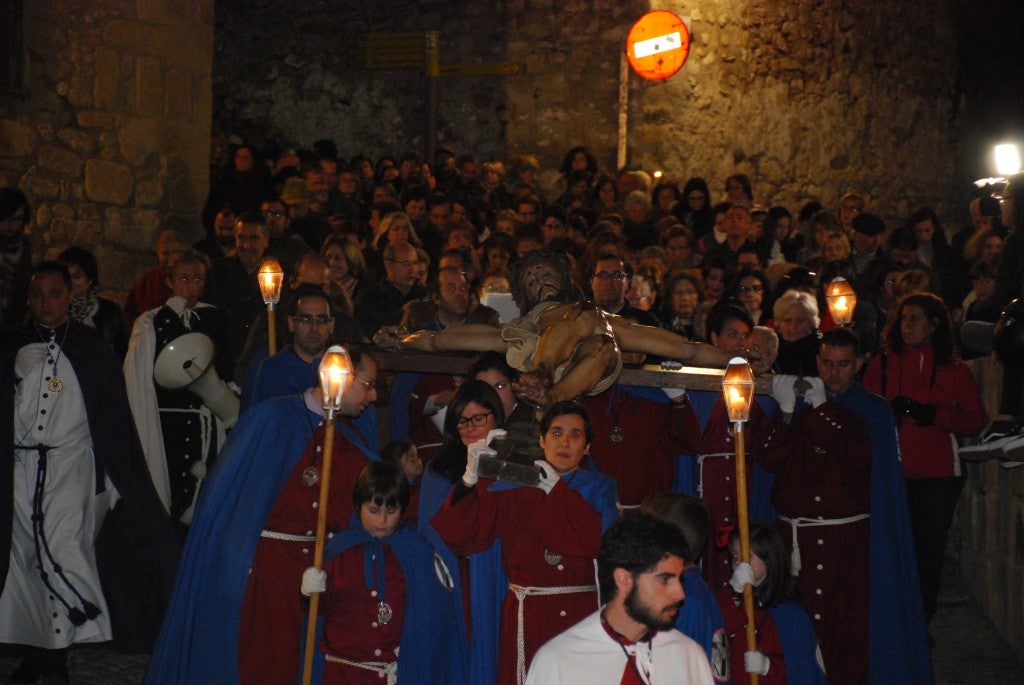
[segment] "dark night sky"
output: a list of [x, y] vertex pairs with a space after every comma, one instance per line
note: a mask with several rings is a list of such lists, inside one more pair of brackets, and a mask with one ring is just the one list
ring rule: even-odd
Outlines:
[[961, 67], [958, 76], [958, 87], [961, 94], [959, 120], [962, 133], [958, 153], [961, 163], [960, 173], [967, 180], [995, 174], [988, 153], [994, 143], [1010, 139], [1024, 146], [1024, 0], [962, 0], [959, 4], [961, 30], [958, 37], [958, 49]]

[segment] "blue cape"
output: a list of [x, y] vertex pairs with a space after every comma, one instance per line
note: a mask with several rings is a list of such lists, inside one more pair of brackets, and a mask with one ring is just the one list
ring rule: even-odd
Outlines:
[[[308, 410], [301, 396], [273, 398], [251, 409], [235, 426], [201, 490], [170, 603], [146, 676], [145, 683], [179, 683], [183, 685], [204, 682], [225, 685], [238, 682], [238, 655], [239, 623], [247, 576], [263, 526], [280, 491], [312, 436], [311, 426], [318, 426], [322, 417]], [[375, 412], [371, 408], [355, 422], [366, 443], [376, 447]]]
[[869, 680], [873, 685], [890, 683], [906, 685], [933, 683], [933, 677], [907, 505], [904, 474], [900, 460], [896, 425], [891, 408], [887, 401], [855, 383], [849, 391], [832, 399], [856, 414], [869, 430], [872, 443], [869, 641]]
[[393, 378], [391, 388], [391, 396], [392, 400], [389, 407], [389, 435], [391, 439], [407, 438], [409, 433], [409, 398], [422, 374], [410, 372], [397, 372]]
[[[404, 685], [461, 685], [467, 681], [464, 629], [461, 619], [461, 595], [457, 586], [450, 589], [442, 585], [435, 572], [435, 552], [421, 534], [412, 527], [403, 527], [382, 539], [372, 538], [353, 515], [354, 520], [347, 529], [336, 534], [325, 550], [325, 563], [355, 545], [387, 545], [394, 553], [405, 575], [407, 597], [398, 662], [398, 679]], [[314, 663], [313, 682], [322, 682], [323, 654], [318, 648]], [[322, 617], [318, 621], [318, 632], [322, 624]]]
[[250, 373], [243, 390], [240, 405], [240, 413], [244, 413], [257, 404], [269, 398], [296, 394], [308, 388], [319, 385], [319, 357], [307, 364], [295, 354], [291, 345], [287, 345], [273, 356], [264, 359], [257, 365], [254, 357], [255, 373]]
[[[421, 533], [431, 544], [447, 566], [460, 593], [463, 582], [469, 582], [470, 593], [471, 629], [469, 652], [469, 683], [497, 683], [497, 668], [501, 607], [508, 588], [508, 580], [501, 563], [501, 544], [498, 540], [488, 550], [469, 556], [469, 579], [462, 579], [458, 559], [450, 550], [430, 522], [433, 517], [440, 509], [453, 486], [451, 482], [428, 467], [424, 473], [420, 490], [418, 527]], [[458, 618], [462, 626], [459, 636], [466, 636], [465, 621], [460, 602]], [[465, 638], [458, 640], [465, 645]]]
[[[677, 616], [675, 627], [696, 642], [704, 649], [712, 667], [712, 674], [715, 674], [715, 655], [713, 649], [714, 642], [717, 637], [721, 645], [727, 647], [724, 623], [720, 608], [714, 595], [696, 567], [689, 567], [682, 577], [685, 598]], [[728, 669], [729, 664], [729, 655], [726, 648], [716, 657], [723, 662], [720, 667]], [[715, 683], [728, 683], [731, 681], [715, 677]]]
[[797, 602], [787, 601], [769, 609], [776, 626], [782, 646], [788, 685], [825, 685], [828, 681], [817, 661], [817, 638], [810, 619], [803, 608]]

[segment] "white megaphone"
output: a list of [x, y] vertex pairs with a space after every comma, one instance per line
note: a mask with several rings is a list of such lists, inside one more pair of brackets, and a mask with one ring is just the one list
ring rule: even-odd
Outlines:
[[193, 332], [177, 337], [160, 352], [154, 365], [154, 380], [162, 387], [169, 390], [187, 388], [199, 396], [203, 401], [223, 423], [226, 428], [232, 427], [239, 416], [239, 398], [218, 375], [213, 365], [214, 345], [211, 339], [205, 334]]

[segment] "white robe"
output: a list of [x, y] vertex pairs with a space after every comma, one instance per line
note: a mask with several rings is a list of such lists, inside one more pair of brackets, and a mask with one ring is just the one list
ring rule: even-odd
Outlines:
[[[39, 466], [39, 451], [15, 448], [14, 481], [14, 516], [12, 530], [11, 564], [0, 601], [0, 643], [18, 643], [53, 649], [68, 647], [71, 643], [107, 641], [112, 638], [110, 621], [97, 570], [94, 543], [106, 513], [114, 506], [117, 494], [108, 478], [105, 491], [97, 496], [95, 460], [82, 392], [69, 360], [57, 354], [60, 346], [54, 342], [27, 345], [19, 350], [15, 363], [16, 377], [22, 379], [16, 388], [14, 425], [16, 445], [50, 445], [46, 460], [47, 468], [43, 492], [44, 536], [54, 560], [61, 566], [65, 578], [87, 600], [100, 609], [101, 615], [77, 627], [68, 619], [68, 611], [41, 580], [32, 523], [33, 498]], [[42, 564], [54, 589], [72, 606], [81, 608], [81, 602], [58, 575], [45, 551], [41, 551]], [[56, 375], [64, 386], [60, 393], [51, 392], [47, 380], [53, 367], [46, 352], [49, 344], [49, 354], [57, 358]]]
[[[536, 654], [530, 666], [526, 685], [566, 685], [582, 683], [589, 685], [619, 685], [628, 660], [621, 645], [614, 641], [602, 627], [599, 610], [546, 643]], [[678, 630], [657, 631], [651, 643], [651, 685], [713, 685], [714, 681], [706, 654], [698, 644]]]

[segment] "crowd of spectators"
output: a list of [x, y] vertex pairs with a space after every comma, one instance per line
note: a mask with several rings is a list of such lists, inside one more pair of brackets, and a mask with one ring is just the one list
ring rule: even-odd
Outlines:
[[[278, 348], [309, 349], [307, 367], [331, 342], [354, 343], [465, 324], [497, 326], [519, 315], [512, 298], [514, 265], [528, 253], [545, 248], [565, 256], [577, 296], [632, 323], [661, 328], [734, 354], [753, 347], [751, 331], [775, 331], [779, 343], [773, 371], [803, 380], [820, 375], [823, 334], [840, 327], [826, 307], [825, 287], [838, 276], [850, 282], [858, 296], [850, 327], [855, 334], [858, 377], [867, 371], [866, 386], [890, 401], [902, 441], [912, 522], [927, 619], [934, 613], [945, 538], [962, 482], [955, 446], [942, 468], [930, 469], [929, 442], [950, 448], [949, 436], [974, 437], [987, 420], [962, 359], [989, 354], [992, 343], [958, 333], [965, 321], [993, 324], [1022, 287], [1019, 249], [1012, 230], [1022, 225], [1009, 185], [986, 188], [969, 205], [971, 224], [951, 232], [931, 207], [919, 208], [897, 223], [888, 207], [871, 207], [867, 196], [855, 191], [794, 207], [760, 205], [754, 183], [738, 172], [724, 180], [654, 178], [641, 168], [602, 171], [593, 153], [579, 145], [566, 153], [555, 188], [540, 185], [541, 164], [525, 154], [507, 162], [439, 150], [432, 160], [415, 151], [373, 158], [362, 153], [346, 159], [331, 141], [319, 140], [308, 149], [288, 151], [242, 144], [231, 151], [224, 170], [212, 174], [210, 195], [200, 216], [207, 235], [189, 250], [178, 231], [163, 231], [156, 242], [157, 268], [140, 276], [123, 307], [100, 296], [102, 285], [95, 255], [79, 246], [68, 246], [59, 256], [71, 276], [69, 318], [96, 329], [122, 360], [129, 348], [128, 333], [137, 321], [180, 298], [188, 330], [210, 305], [223, 313], [226, 345], [219, 351], [223, 379], [244, 388], [272, 353], [256, 273], [266, 258], [277, 258], [287, 275], [282, 303], [313, 288], [328, 304], [309, 313], [293, 305], [277, 323]], [[9, 328], [22, 323], [30, 246], [25, 230], [33, 218], [26, 197], [16, 189], [0, 188], [0, 327]], [[407, 381], [421, 399], [423, 417], [452, 401], [454, 393], [417, 377]], [[443, 453], [454, 445], [460, 453], [447, 481], [456, 482], [466, 444], [451, 440], [464, 408], [455, 403], [444, 429]], [[611, 417], [610, 438], [625, 425], [626, 397], [589, 407], [600, 423], [602, 411]], [[727, 550], [720, 553], [716, 585], [732, 571]], [[1019, 397], [1012, 396], [1001, 419], [1019, 420]], [[496, 397], [487, 397], [486, 409], [502, 419]], [[622, 358], [627, 364], [645, 361], [637, 352]], [[196, 276], [180, 275], [188, 263], [198, 268]], [[526, 671], [519, 650], [519, 677]], [[186, 488], [182, 509], [194, 493]], [[942, 521], [929, 516], [938, 506]], [[481, 551], [467, 544], [464, 555]]]

